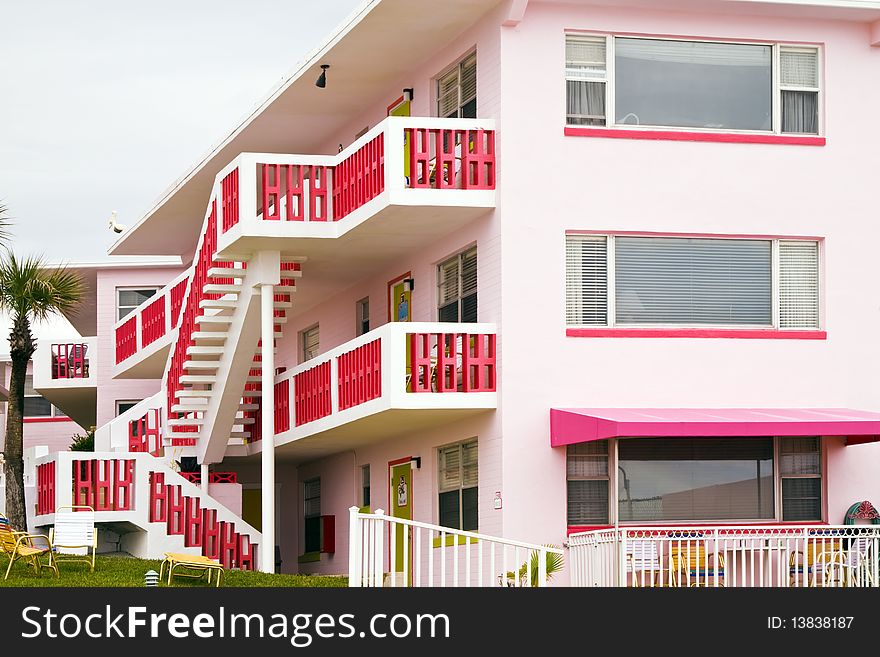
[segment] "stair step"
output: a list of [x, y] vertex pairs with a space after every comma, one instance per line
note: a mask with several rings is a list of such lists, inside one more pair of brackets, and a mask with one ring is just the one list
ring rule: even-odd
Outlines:
[[171, 406], [171, 412], [176, 413], [190, 413], [205, 412], [207, 409], [207, 405], [194, 405], [189, 403], [187, 404], [176, 404]]
[[279, 285], [274, 285], [273, 292], [276, 294], [290, 294], [297, 291], [296, 285]]
[[182, 375], [179, 380], [181, 384], [212, 384], [216, 382], [216, 376], [212, 375], [188, 375]]
[[241, 285], [231, 284], [220, 284], [206, 283], [203, 288], [203, 292], [206, 294], [238, 294], [241, 290]]
[[239, 410], [244, 411], [255, 411], [259, 409], [259, 405], [257, 404], [247, 404], [243, 403], [239, 405]]
[[228, 335], [226, 332], [214, 331], [194, 331], [192, 334], [192, 338], [195, 340], [225, 340]]
[[197, 432], [176, 432], [170, 431], [165, 434], [167, 438], [176, 439], [198, 439], [201, 435]]
[[183, 362], [183, 368], [188, 370], [192, 369], [213, 370], [217, 370], [219, 367], [219, 361], [213, 360], [209, 360], [199, 361], [191, 360]]
[[242, 278], [246, 275], [247, 271], [246, 269], [235, 267], [228, 268], [224, 267], [212, 267], [208, 269], [208, 277], [213, 278], [227, 278], [231, 277], [238, 278]]
[[251, 432], [241, 431], [229, 431], [229, 438], [239, 438], [246, 439], [251, 436]]
[[201, 315], [196, 318], [195, 323], [201, 324], [204, 323], [230, 324], [232, 321], [232, 317], [227, 315]]
[[219, 299], [215, 300], [205, 299], [199, 302], [199, 308], [206, 308], [235, 309], [238, 305], [238, 301], [229, 299]]
[[308, 258], [307, 256], [290, 256], [282, 255], [279, 262], [286, 263], [302, 263], [307, 262]]
[[263, 380], [261, 376], [250, 376], [250, 375], [246, 378], [246, 382], [251, 383], [259, 383]]
[[186, 351], [187, 355], [221, 355], [225, 352], [225, 348], [221, 346], [189, 346]]
[[204, 422], [204, 418], [179, 418], [177, 419], [169, 419], [168, 424], [173, 427], [174, 426], [201, 426]]
[[248, 262], [251, 256], [249, 255], [230, 254], [226, 254], [222, 257], [216, 254], [212, 258], [213, 262]]
[[175, 391], [174, 395], [179, 398], [181, 397], [192, 398], [208, 398], [214, 393], [210, 390], [195, 390], [187, 389], [185, 390], [179, 390]]
[[236, 418], [233, 424], [236, 425], [250, 425], [255, 424], [255, 418]]

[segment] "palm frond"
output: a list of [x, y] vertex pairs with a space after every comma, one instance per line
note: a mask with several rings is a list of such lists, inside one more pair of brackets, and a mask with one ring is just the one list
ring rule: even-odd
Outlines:
[[11, 228], [13, 224], [13, 220], [8, 214], [8, 207], [0, 202], [0, 244], [7, 244], [12, 236]]
[[79, 275], [63, 266], [56, 268], [48, 268], [40, 256], [19, 257], [10, 251], [0, 262], [0, 307], [15, 316], [45, 319], [54, 313], [71, 311], [82, 298], [84, 291], [84, 285]]

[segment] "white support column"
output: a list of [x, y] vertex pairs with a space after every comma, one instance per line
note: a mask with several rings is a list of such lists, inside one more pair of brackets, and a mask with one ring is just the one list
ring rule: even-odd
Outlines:
[[261, 393], [262, 423], [262, 455], [262, 542], [259, 568], [262, 572], [273, 573], [275, 565], [275, 470], [274, 437], [274, 284], [262, 284], [261, 289], [261, 333], [262, 347], [261, 351], [262, 387]]
[[210, 478], [209, 471], [209, 464], [205, 463], [201, 463], [200, 487], [207, 492]]

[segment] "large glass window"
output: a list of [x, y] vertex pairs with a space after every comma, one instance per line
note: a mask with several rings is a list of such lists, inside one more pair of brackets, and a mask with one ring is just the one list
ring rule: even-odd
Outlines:
[[477, 63], [476, 52], [460, 62], [453, 68], [437, 80], [437, 116], [448, 118], [477, 118], [477, 90], [476, 69]]
[[565, 75], [566, 85], [566, 120], [569, 125], [609, 125], [621, 127], [659, 127], [726, 131], [733, 130], [803, 134], [818, 134], [820, 99], [819, 52], [817, 48], [764, 43], [744, 43], [603, 36], [567, 35], [566, 41]]
[[623, 439], [618, 441], [618, 513], [621, 522], [688, 521], [771, 519], [775, 518], [773, 466], [773, 438], [667, 438]]
[[52, 417], [53, 415], [63, 415], [57, 411], [49, 401], [36, 392], [33, 386], [33, 379], [32, 375], [26, 375], [24, 395], [23, 417]]
[[779, 451], [780, 455], [780, 470], [782, 494], [782, 519], [786, 521], [810, 521], [821, 520], [822, 485], [821, 474], [821, 451], [818, 437], [785, 437], [780, 439]]
[[[568, 326], [662, 326], [773, 327], [783, 329], [819, 329], [819, 246], [817, 241], [704, 238], [568, 235], [566, 239], [566, 320]], [[773, 289], [774, 269], [778, 274], [778, 285]]]
[[772, 126], [772, 47], [766, 45], [618, 38], [615, 42], [615, 119], [618, 124], [769, 131]]
[[304, 553], [320, 552], [321, 547], [321, 492], [320, 477], [304, 481], [303, 488], [304, 543]]
[[451, 528], [472, 531], [478, 530], [478, 457], [477, 440], [444, 447], [439, 449], [439, 501], [439, 524]]

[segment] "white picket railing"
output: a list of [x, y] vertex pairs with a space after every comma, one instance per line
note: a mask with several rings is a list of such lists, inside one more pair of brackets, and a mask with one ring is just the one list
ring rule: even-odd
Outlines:
[[831, 587], [880, 587], [880, 526], [786, 525], [782, 526], [668, 527], [633, 527], [598, 530], [573, 534], [569, 538], [572, 585], [586, 587], [645, 586], [805, 587], [818, 586]]
[[[560, 548], [522, 542], [410, 520], [387, 516], [380, 508], [373, 514], [359, 512], [358, 507], [350, 507], [349, 587], [436, 587], [547, 586], [547, 554], [564, 555]], [[530, 564], [537, 560], [537, 573], [533, 574]]]

